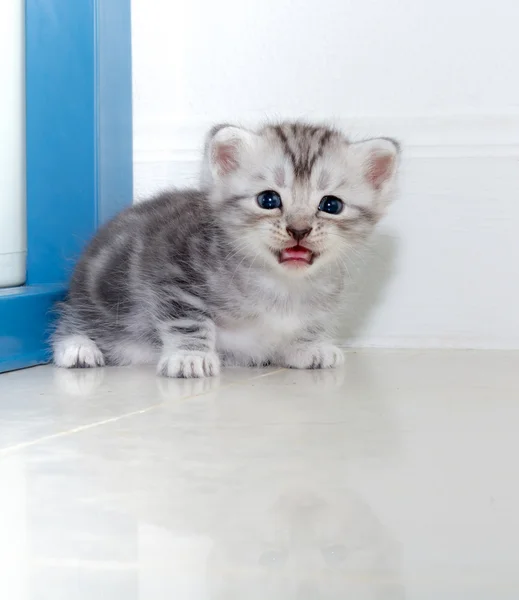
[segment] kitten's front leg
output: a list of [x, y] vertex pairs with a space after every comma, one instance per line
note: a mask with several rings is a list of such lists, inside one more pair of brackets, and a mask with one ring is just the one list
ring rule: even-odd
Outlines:
[[162, 323], [159, 329], [163, 347], [157, 370], [159, 375], [175, 378], [198, 378], [216, 376], [220, 373], [220, 359], [215, 350], [216, 330], [214, 323], [207, 317], [195, 317], [193, 318], [185, 318], [171, 319], [166, 323]]
[[283, 353], [281, 361], [284, 366], [297, 369], [322, 369], [335, 368], [343, 364], [344, 360], [343, 352], [339, 348], [328, 341], [322, 340], [317, 340], [306, 339], [294, 341]]

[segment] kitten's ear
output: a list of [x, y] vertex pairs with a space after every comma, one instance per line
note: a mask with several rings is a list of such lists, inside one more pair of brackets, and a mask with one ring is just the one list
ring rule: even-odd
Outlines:
[[386, 183], [391, 181], [396, 174], [400, 150], [399, 144], [394, 140], [387, 138], [379, 138], [352, 144], [349, 148], [349, 155], [356, 168], [359, 168], [365, 181], [376, 190], [381, 189]]
[[206, 146], [206, 158], [211, 174], [215, 177], [224, 177], [236, 171], [242, 166], [248, 150], [252, 147], [254, 135], [253, 133], [238, 127], [226, 124], [214, 127], [209, 134]]

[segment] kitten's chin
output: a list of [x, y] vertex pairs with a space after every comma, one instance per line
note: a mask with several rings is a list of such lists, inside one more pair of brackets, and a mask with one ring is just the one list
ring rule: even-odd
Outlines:
[[282, 268], [286, 270], [290, 270], [305, 271], [311, 267], [313, 263], [302, 260], [296, 259], [292, 259], [290, 260], [280, 261], [279, 263]]

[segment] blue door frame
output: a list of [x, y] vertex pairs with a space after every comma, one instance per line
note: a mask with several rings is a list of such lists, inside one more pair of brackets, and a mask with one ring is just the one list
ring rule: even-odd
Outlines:
[[26, 0], [26, 151], [27, 207], [27, 280], [25, 286], [0, 290], [0, 372], [49, 362], [48, 336], [52, 328], [54, 304], [65, 295], [67, 281], [78, 255], [99, 226], [132, 201], [131, 21], [130, 16], [130, 0]]

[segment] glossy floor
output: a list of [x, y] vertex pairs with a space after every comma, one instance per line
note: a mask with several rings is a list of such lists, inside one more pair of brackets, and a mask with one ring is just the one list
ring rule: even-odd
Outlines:
[[43, 367], [0, 375], [0, 598], [8, 600], [317, 600], [351, 598], [355, 600], [495, 600], [519, 598], [519, 352], [413, 352], [367, 351], [348, 354], [344, 371], [326, 372], [227, 370], [219, 380], [177, 381], [157, 378], [151, 368], [66, 371]]

